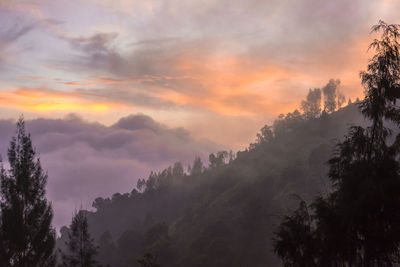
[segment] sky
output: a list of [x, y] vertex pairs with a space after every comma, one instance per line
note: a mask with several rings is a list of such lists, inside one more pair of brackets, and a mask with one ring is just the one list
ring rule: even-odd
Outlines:
[[[57, 224], [63, 223], [79, 201], [88, 202], [98, 194], [106, 195], [118, 191], [129, 191], [137, 179], [143, 177], [152, 169], [159, 169], [178, 160], [188, 162], [196, 155], [204, 156], [219, 149], [243, 150], [255, 138], [256, 132], [266, 124], [270, 124], [279, 114], [294, 111], [310, 88], [321, 88], [332, 78], [341, 80], [340, 92], [351, 98], [362, 97], [363, 90], [360, 84], [359, 72], [366, 68], [370, 55], [367, 51], [368, 45], [376, 36], [370, 34], [371, 27], [381, 19], [388, 23], [400, 23], [400, 0], [340, 0], [332, 1], [310, 0], [209, 0], [195, 1], [159, 0], [0, 0], [0, 136], [4, 137], [0, 144], [0, 152], [4, 155], [14, 122], [23, 113], [44, 163], [49, 172], [49, 193], [57, 209], [64, 211], [56, 213]], [[72, 178], [82, 182], [82, 188], [67, 187]], [[72, 189], [70, 197], [59, 187]], [[73, 158], [76, 153], [85, 159]], [[111, 178], [114, 169], [118, 174]]]

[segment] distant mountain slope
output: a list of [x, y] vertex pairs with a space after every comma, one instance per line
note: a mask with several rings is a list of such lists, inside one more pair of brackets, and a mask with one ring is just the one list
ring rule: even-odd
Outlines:
[[[140, 192], [134, 188], [130, 194], [116, 194], [110, 199], [97, 198], [94, 202], [95, 212], [87, 212], [91, 231], [93, 235], [99, 243], [99, 260], [112, 266], [137, 266], [137, 260], [146, 252], [151, 252], [162, 267], [220, 266], [281, 266], [272, 249], [272, 235], [282, 215], [296, 203], [299, 197], [308, 201], [327, 189], [327, 160], [334, 151], [335, 139], [342, 139], [351, 124], [362, 125], [367, 124], [360, 115], [356, 106], [352, 104], [331, 114], [324, 114], [319, 118], [306, 120], [300, 116], [288, 116], [274, 123], [274, 136], [254, 145], [249, 149], [237, 153], [236, 158], [223, 153], [210, 156], [210, 165], [206, 168], [199, 168], [198, 162], [192, 166], [190, 173], [184, 172], [181, 164], [177, 164], [161, 172], [151, 174], [146, 182], [139, 183]], [[59, 247], [66, 235], [67, 229], [63, 227]]]
[[[69, 222], [72, 211], [83, 204], [91, 203], [95, 197], [103, 195], [110, 195], [115, 192], [126, 192], [136, 184], [136, 180], [140, 177], [144, 177], [153, 169], [163, 168], [174, 159], [189, 163], [193, 154], [206, 157], [210, 151], [217, 150], [222, 146], [209, 141], [196, 139], [186, 130], [182, 128], [171, 128], [164, 125], [143, 114], [138, 114], [124, 117], [111, 126], [90, 122], [74, 115], [70, 115], [62, 119], [49, 119], [42, 118], [27, 120], [27, 131], [31, 133], [33, 142], [40, 156], [44, 169], [48, 171], [49, 177], [47, 187], [47, 196], [52, 203], [55, 213], [53, 220], [54, 226], [58, 228]], [[0, 119], [0, 153], [5, 161], [11, 137], [15, 131], [15, 121]]]

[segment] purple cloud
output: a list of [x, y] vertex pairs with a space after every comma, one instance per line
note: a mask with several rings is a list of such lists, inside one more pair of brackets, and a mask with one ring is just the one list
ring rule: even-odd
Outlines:
[[[129, 192], [135, 187], [137, 179], [147, 177], [151, 170], [161, 170], [176, 161], [182, 161], [185, 165], [190, 163], [197, 154], [205, 158], [210, 152], [218, 150], [219, 146], [207, 141], [199, 141], [192, 138], [189, 132], [181, 128], [170, 128], [155, 121], [146, 115], [139, 114], [121, 118], [116, 124], [109, 126], [85, 121], [74, 115], [69, 116], [63, 119], [38, 119], [27, 121], [27, 130], [31, 133], [34, 146], [39, 154], [43, 166], [49, 175], [47, 189], [48, 198], [52, 201], [55, 215], [54, 220], [55, 226], [59, 227], [69, 222], [74, 209], [85, 208], [90, 208], [93, 200], [98, 196], [106, 197], [118, 192]], [[8, 120], [0, 120], [0, 151], [6, 161], [6, 153], [9, 141], [15, 130], [15, 122]]]

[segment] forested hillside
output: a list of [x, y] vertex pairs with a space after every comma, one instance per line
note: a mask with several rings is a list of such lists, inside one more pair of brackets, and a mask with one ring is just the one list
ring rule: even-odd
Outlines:
[[83, 0], [65, 1], [37, 0], [0, 0], [0, 267], [400, 267], [400, 23], [400, 0], [277, 1], [273, 0], [172, 1], [168, 0]]
[[[179, 162], [162, 171], [151, 173], [148, 178], [139, 180], [137, 188], [132, 189], [131, 193], [122, 194], [116, 193], [110, 198], [97, 198], [93, 203], [94, 211], [81, 211], [87, 214], [90, 232], [98, 243], [98, 260], [103, 264], [113, 266], [139, 266], [138, 260], [148, 253], [159, 266], [280, 266], [280, 262], [272, 250], [273, 233], [284, 214], [296, 206], [299, 198], [310, 201], [320, 193], [329, 189], [327, 183], [327, 161], [332, 155], [337, 139], [344, 135], [349, 125], [366, 123], [360, 115], [356, 104], [352, 104], [331, 113], [323, 111], [320, 115], [311, 114], [305, 104], [314, 100], [309, 99], [302, 104], [304, 114], [297, 111], [279, 117], [272, 126], [265, 125], [257, 136], [257, 140], [246, 149], [237, 153], [220, 152], [210, 155], [208, 163], [204, 163], [198, 157], [187, 170]], [[61, 230], [62, 237], [58, 241], [58, 246], [62, 248], [69, 229], [64, 226]], [[309, 97], [314, 93], [310, 90]]]

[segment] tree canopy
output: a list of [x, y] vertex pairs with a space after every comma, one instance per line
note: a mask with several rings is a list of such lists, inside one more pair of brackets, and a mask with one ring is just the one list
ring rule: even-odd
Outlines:
[[47, 175], [43, 170], [39, 159], [36, 155], [30, 136], [25, 130], [25, 122], [21, 116], [17, 124], [16, 136], [12, 137], [8, 151], [8, 157], [9, 169], [5, 170], [2, 164], [0, 174], [0, 191], [1, 189], [0, 206], [1, 221], [0, 228], [0, 259], [4, 261], [9, 266], [20, 266], [24, 267], [33, 266], [53, 266], [55, 263], [53, 255], [53, 251], [55, 244], [55, 232], [51, 225], [53, 214], [51, 205], [47, 200], [45, 194], [45, 188], [47, 180]]
[[94, 242], [90, 235], [88, 223], [87, 218], [84, 211], [78, 211], [74, 216], [70, 225], [68, 235], [68, 239], [66, 242], [67, 251], [62, 252], [62, 266], [69, 267], [90, 267], [99, 266], [95, 258], [97, 251], [97, 247]]
[[399, 162], [400, 150], [400, 134], [392, 141], [388, 141], [392, 131], [384, 126], [384, 121], [390, 121], [399, 125], [400, 111], [395, 104], [398, 97], [400, 65], [399, 48], [399, 25], [389, 25], [381, 21], [372, 28], [373, 32], [381, 32], [380, 39], [375, 39], [370, 46], [375, 52], [366, 71], [361, 72], [362, 83], [365, 88], [365, 99], [359, 104], [362, 114], [371, 121], [371, 125], [365, 128], [358, 126], [351, 127], [344, 140], [338, 143], [335, 154], [329, 161], [329, 176], [333, 190], [316, 198], [309, 207], [303, 201], [298, 209], [291, 216], [286, 216], [276, 232], [275, 243], [275, 250], [286, 266], [392, 266], [400, 261], [399, 247], [400, 243], [400, 166]]

